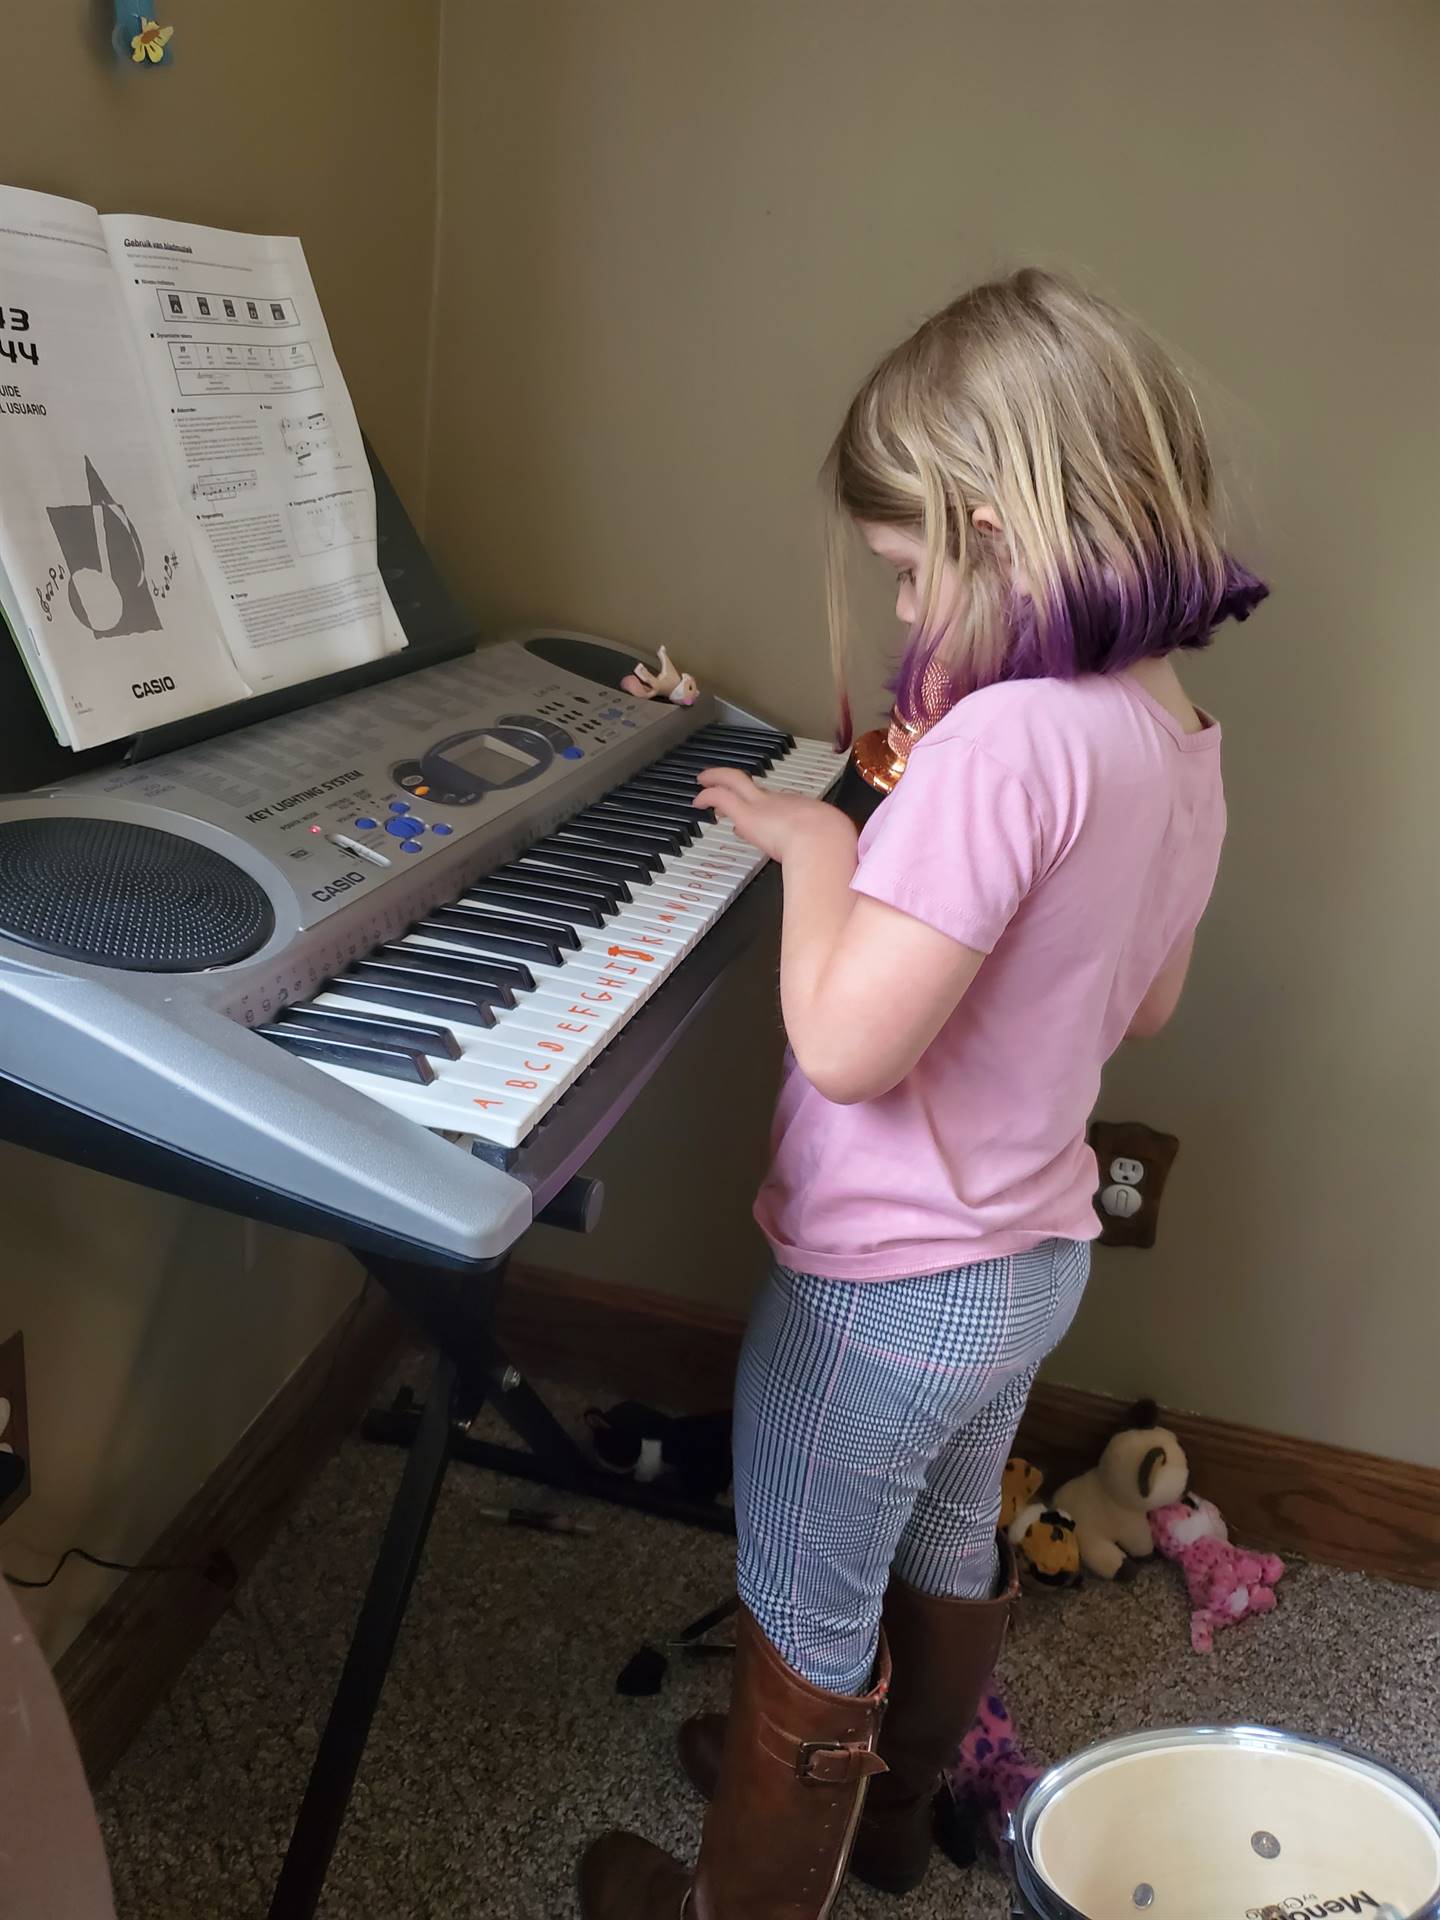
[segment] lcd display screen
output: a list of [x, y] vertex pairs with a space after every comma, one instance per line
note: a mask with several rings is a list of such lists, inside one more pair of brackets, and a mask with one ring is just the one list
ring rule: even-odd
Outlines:
[[481, 735], [445, 751], [444, 764], [487, 786], [499, 786], [510, 783], [536, 766], [536, 757], [517, 750], [508, 750]]

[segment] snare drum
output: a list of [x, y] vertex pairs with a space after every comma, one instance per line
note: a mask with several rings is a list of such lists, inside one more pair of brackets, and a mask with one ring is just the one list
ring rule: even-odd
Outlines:
[[1014, 1816], [1012, 1870], [1016, 1884], [1014, 1920], [1328, 1920], [1331, 1915], [1355, 1915], [1372, 1920], [1440, 1920], [1440, 1812], [1417, 1788], [1379, 1764], [1329, 1744], [1257, 1727], [1157, 1731], [1109, 1741], [1074, 1757], [1035, 1783]]

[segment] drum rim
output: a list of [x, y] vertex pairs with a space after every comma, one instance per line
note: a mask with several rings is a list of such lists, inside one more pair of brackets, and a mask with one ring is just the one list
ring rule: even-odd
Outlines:
[[[1012, 1875], [1018, 1890], [1032, 1905], [1033, 1920], [1092, 1920], [1040, 1879], [1030, 1860], [1035, 1825], [1062, 1785], [1074, 1776], [1079, 1764], [1103, 1754], [1115, 1759], [1183, 1741], [1203, 1745], [1238, 1742], [1251, 1749], [1302, 1748], [1319, 1755], [1356, 1765], [1388, 1784], [1400, 1784], [1430, 1818], [1440, 1840], [1440, 1802], [1406, 1772], [1340, 1742], [1294, 1730], [1248, 1723], [1224, 1725], [1176, 1726], [1140, 1730], [1099, 1741], [1056, 1764], [1031, 1785], [1008, 1823]], [[1439, 1882], [1423, 1903], [1405, 1920], [1440, 1920], [1440, 1886]], [[1016, 1908], [1013, 1920], [1031, 1920]]]

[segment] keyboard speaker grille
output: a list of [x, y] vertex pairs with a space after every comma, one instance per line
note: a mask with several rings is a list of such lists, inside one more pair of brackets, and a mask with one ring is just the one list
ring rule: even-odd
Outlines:
[[138, 971], [189, 972], [233, 963], [258, 950], [274, 930], [274, 914], [264, 889], [240, 867], [215, 851], [175, 834], [143, 825], [78, 817], [50, 816], [0, 822], [0, 933], [40, 951], [97, 965]]

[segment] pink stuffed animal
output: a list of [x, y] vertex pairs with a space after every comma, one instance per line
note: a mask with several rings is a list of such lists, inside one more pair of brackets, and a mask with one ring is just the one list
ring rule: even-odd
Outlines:
[[945, 1775], [946, 1791], [937, 1805], [937, 1836], [942, 1847], [958, 1865], [973, 1865], [982, 1850], [1008, 1866], [1010, 1818], [1041, 1771], [1025, 1759], [1019, 1747], [1011, 1717], [1000, 1693], [992, 1690], [982, 1699], [977, 1717]]
[[1226, 1524], [1214, 1504], [1187, 1494], [1181, 1502], [1151, 1511], [1148, 1519], [1158, 1553], [1181, 1566], [1192, 1603], [1191, 1642], [1196, 1653], [1212, 1652], [1214, 1630], [1233, 1625], [1248, 1616], [1273, 1611], [1277, 1603], [1273, 1589], [1285, 1571], [1284, 1563], [1274, 1554], [1259, 1554], [1238, 1549], [1230, 1543]]

